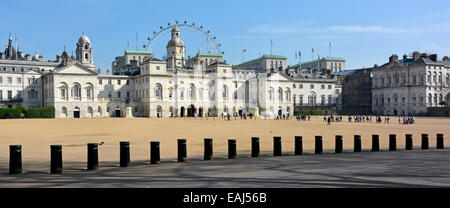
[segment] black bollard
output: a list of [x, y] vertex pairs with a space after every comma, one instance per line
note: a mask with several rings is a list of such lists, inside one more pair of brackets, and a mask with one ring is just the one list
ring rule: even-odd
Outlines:
[[389, 134], [389, 150], [391, 151], [395, 151], [396, 149], [396, 134]]
[[372, 136], [372, 151], [375, 151], [373, 152], [379, 151], [379, 135], [375, 134], [373, 135]]
[[274, 145], [273, 154], [275, 156], [281, 156], [282, 154], [282, 148], [281, 141], [281, 137], [277, 136], [273, 137], [274, 141]]
[[186, 139], [178, 139], [178, 162], [183, 162], [187, 160], [187, 152], [186, 143]]
[[237, 155], [236, 144], [236, 140], [234, 139], [229, 139], [228, 142], [228, 159], [236, 159]]
[[303, 147], [302, 140], [302, 136], [295, 136], [295, 155], [302, 155], [303, 153]]
[[154, 142], [150, 142], [151, 146], [151, 154], [150, 163], [153, 164], [160, 164], [160, 142], [158, 141], [152, 141]]
[[205, 138], [204, 141], [204, 160], [212, 160], [213, 158], [213, 139], [211, 138]]
[[258, 157], [260, 152], [259, 137], [254, 137], [250, 138], [252, 139], [252, 157]]
[[10, 159], [9, 170], [9, 174], [17, 174], [22, 173], [22, 155], [21, 157], [22, 151], [22, 146], [20, 145], [10, 145]]
[[422, 137], [421, 149], [428, 149], [429, 147], [429, 145], [428, 134], [423, 134], [421, 135]]
[[98, 153], [98, 143], [88, 143], [88, 154], [87, 169], [90, 170], [98, 169], [99, 168]]
[[323, 151], [322, 136], [315, 136], [315, 154], [322, 154]]
[[50, 146], [51, 150], [51, 161], [50, 173], [55, 174], [62, 173], [63, 171], [62, 152], [62, 145], [52, 145]]
[[343, 138], [342, 140], [343, 136], [341, 135], [336, 135], [335, 138], [335, 153], [342, 153], [343, 151]]
[[126, 167], [130, 165], [130, 143], [127, 141], [121, 141], [120, 144], [120, 167]]
[[359, 135], [354, 135], [354, 152], [361, 152], [361, 136]]
[[405, 137], [405, 150], [412, 150], [413, 148], [413, 141], [412, 134], [406, 134]]
[[444, 149], [444, 135], [439, 133], [438, 132], [436, 139], [437, 137], [437, 141], [436, 145], [437, 145], [436, 149]]

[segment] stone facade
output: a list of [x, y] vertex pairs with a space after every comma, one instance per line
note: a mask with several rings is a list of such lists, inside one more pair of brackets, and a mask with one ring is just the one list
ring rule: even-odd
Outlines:
[[399, 60], [397, 55], [393, 55], [389, 58], [389, 62], [379, 67], [373, 67], [372, 111], [376, 114], [399, 115], [426, 115], [429, 107], [442, 107], [442, 103], [448, 103], [450, 99], [450, 60], [446, 57], [439, 61], [436, 54], [421, 54], [418, 52], [413, 52], [411, 57], [404, 55], [402, 60]]
[[[288, 76], [283, 70], [273, 70], [277, 68], [282, 69], [286, 67], [286, 57], [262, 56], [260, 68], [233, 66], [223, 61], [222, 54], [198, 53], [196, 57], [186, 60], [184, 44], [180, 38], [180, 32], [175, 26], [172, 32], [172, 38], [167, 45], [167, 60], [159, 60], [150, 53], [126, 52], [124, 57], [116, 58], [113, 64], [113, 75], [103, 75], [94, 69], [93, 48], [89, 39], [84, 34], [77, 43], [77, 57], [69, 57], [65, 51], [52, 62], [43, 62], [41, 57], [31, 60], [12, 60], [4, 58], [0, 62], [0, 90], [4, 99], [0, 103], [5, 107], [23, 106], [29, 108], [48, 106], [55, 107], [55, 117], [60, 118], [121, 117], [126, 117], [126, 108], [131, 109], [132, 117], [192, 117], [211, 116], [252, 114], [274, 119], [277, 115], [293, 115], [295, 105], [316, 106], [329, 106], [340, 107], [341, 86], [332, 78], [313, 76]], [[125, 68], [130, 67], [130, 57], [132, 56], [142, 55], [141, 60], [133, 69], [138, 73], [123, 73]], [[24, 99], [13, 99], [17, 97]]]

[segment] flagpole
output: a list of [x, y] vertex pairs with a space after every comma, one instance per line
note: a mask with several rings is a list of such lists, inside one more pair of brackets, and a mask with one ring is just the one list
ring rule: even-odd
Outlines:
[[329, 57], [331, 57], [331, 42], [329, 42]]

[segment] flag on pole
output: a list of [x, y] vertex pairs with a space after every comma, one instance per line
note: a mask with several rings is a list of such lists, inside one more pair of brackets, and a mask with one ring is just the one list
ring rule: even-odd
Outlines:
[[314, 48], [312, 48], [312, 53], [314, 53]]
[[329, 42], [329, 46], [331, 49], [332, 45], [331, 42]]
[[300, 58], [301, 58], [301, 51], [298, 52], [300, 53], [298, 53]]
[[245, 49], [243, 49], [244, 54], [246, 52], [248, 51]]

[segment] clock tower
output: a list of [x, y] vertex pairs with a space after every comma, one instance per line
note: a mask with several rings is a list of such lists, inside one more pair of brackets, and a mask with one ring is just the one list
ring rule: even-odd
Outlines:
[[167, 53], [167, 68], [184, 68], [186, 63], [185, 52], [185, 47], [183, 42], [180, 38], [180, 31], [177, 27], [176, 22], [174, 26], [174, 27], [171, 31], [171, 39], [168, 43], [166, 47]]

